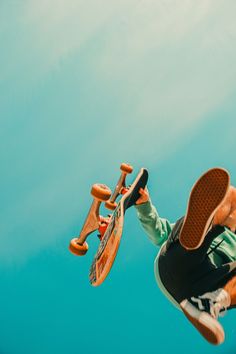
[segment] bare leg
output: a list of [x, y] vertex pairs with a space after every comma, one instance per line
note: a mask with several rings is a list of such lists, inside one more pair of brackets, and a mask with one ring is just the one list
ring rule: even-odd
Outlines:
[[225, 199], [222, 204], [217, 211], [214, 217], [213, 224], [214, 225], [220, 225], [229, 227], [234, 233], [236, 229], [236, 188], [232, 186], [231, 185]]
[[231, 301], [230, 307], [231, 306], [235, 306], [236, 304], [236, 276], [233, 277], [233, 278], [228, 281], [224, 287], [224, 290], [228, 292], [227, 293], [230, 295]]

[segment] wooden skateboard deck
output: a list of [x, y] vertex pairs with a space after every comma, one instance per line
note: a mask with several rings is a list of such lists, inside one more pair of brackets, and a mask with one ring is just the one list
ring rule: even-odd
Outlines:
[[124, 217], [127, 209], [134, 205], [136, 201], [140, 196], [139, 191], [140, 188], [145, 188], [148, 178], [148, 171], [142, 167], [135, 180], [122, 197], [118, 203], [117, 206], [112, 215], [105, 233], [102, 239], [97, 252], [95, 256], [91, 267], [89, 276], [91, 285], [96, 286], [100, 285], [105, 279], [109, 273], [113, 264], [119, 247], [120, 241], [122, 234], [124, 222]]

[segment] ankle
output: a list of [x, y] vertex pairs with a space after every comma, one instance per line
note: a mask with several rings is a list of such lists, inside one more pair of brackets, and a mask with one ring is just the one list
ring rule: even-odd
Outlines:
[[235, 277], [232, 279], [225, 285], [223, 290], [228, 294], [229, 299], [230, 303], [229, 305], [233, 306], [236, 305], [236, 277]]

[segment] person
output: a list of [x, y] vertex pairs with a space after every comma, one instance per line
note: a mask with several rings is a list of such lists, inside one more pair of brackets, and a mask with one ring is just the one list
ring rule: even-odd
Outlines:
[[230, 185], [230, 177], [228, 171], [222, 168], [212, 168], [203, 174], [194, 185], [190, 194], [185, 215], [172, 224], [168, 219], [160, 217], [155, 207], [152, 203], [149, 192], [147, 187], [139, 190], [140, 196], [136, 202], [137, 215], [146, 233], [152, 242], [161, 248], [155, 262], [155, 268], [156, 279], [160, 278], [165, 294], [176, 303], [188, 319], [208, 342], [217, 345], [223, 343], [225, 336], [223, 328], [217, 319], [224, 311], [236, 307], [236, 188]]

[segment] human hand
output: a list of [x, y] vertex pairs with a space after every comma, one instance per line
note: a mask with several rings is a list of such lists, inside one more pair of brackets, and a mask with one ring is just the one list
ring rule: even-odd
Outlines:
[[137, 205], [143, 204], [147, 202], [147, 200], [148, 202], [150, 198], [149, 193], [147, 187], [144, 188], [146, 189], [141, 188], [139, 189], [140, 197], [137, 199], [136, 204]]

